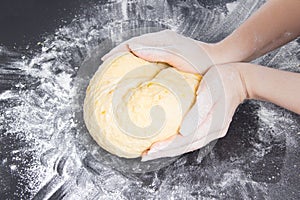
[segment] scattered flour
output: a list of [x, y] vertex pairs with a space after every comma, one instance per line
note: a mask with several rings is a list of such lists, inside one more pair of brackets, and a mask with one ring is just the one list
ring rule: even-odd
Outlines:
[[[299, 137], [299, 119], [288, 112], [268, 103], [258, 102], [249, 103], [251, 107], [258, 107], [255, 111], [258, 119], [257, 139], [245, 142], [241, 140], [241, 149], [246, 142], [250, 147], [242, 153], [237, 150], [232, 150], [231, 156], [224, 160], [220, 159], [218, 150], [211, 152], [203, 162], [197, 159], [197, 151], [182, 157], [173, 164], [160, 170], [143, 174], [123, 174], [97, 162], [98, 147], [87, 133], [83, 131], [83, 123], [75, 116], [82, 111], [82, 105], [78, 104], [77, 98], [79, 85], [74, 85], [77, 72], [84, 58], [90, 54], [94, 48], [102, 44], [103, 39], [110, 38], [117, 44], [123, 39], [118, 37], [119, 33], [126, 29], [151, 26], [164, 27], [169, 27], [188, 36], [208, 41], [219, 40], [222, 36], [216, 33], [228, 34], [244, 19], [260, 6], [260, 1], [243, 1], [227, 4], [229, 11], [228, 16], [215, 10], [211, 11], [198, 6], [184, 8], [196, 13], [193, 17], [183, 12], [184, 5], [170, 5], [165, 1], [149, 1], [149, 5], [131, 2], [131, 9], [127, 10], [127, 4], [117, 1], [102, 5], [97, 5], [93, 8], [87, 8], [67, 26], [60, 28], [52, 35], [47, 36], [44, 41], [40, 41], [41, 50], [32, 56], [23, 56], [6, 64], [14, 75], [22, 75], [22, 80], [15, 83], [15, 87], [0, 94], [0, 129], [2, 138], [7, 138], [22, 145], [3, 144], [8, 149], [0, 167], [8, 166], [12, 173], [20, 176], [15, 196], [25, 199], [31, 198], [40, 199], [52, 198], [57, 199], [113, 199], [148, 198], [198, 199], [241, 198], [239, 199], [258, 198], [269, 199], [267, 179], [271, 182], [277, 179], [276, 174], [271, 174], [264, 180], [255, 168], [258, 164], [261, 168], [268, 166], [283, 167], [261, 162], [278, 147], [287, 148], [299, 148], [295, 136]], [[257, 62], [264, 63], [284, 63], [284, 67], [279, 64], [278, 68], [287, 69], [293, 63], [297, 63], [294, 55], [289, 55], [290, 60], [285, 57], [289, 49], [299, 48], [299, 44], [293, 43], [276, 52], [272, 58], [264, 58]], [[0, 55], [14, 56], [17, 55], [0, 46]], [[0, 68], [0, 75], [9, 71]], [[278, 158], [283, 159], [282, 155], [279, 151]], [[84, 85], [88, 81], [83, 79]], [[252, 113], [245, 113], [246, 117]], [[299, 169], [299, 165], [292, 166]], [[203, 19], [201, 24], [198, 19]], [[236, 134], [232, 130], [231, 135]]]

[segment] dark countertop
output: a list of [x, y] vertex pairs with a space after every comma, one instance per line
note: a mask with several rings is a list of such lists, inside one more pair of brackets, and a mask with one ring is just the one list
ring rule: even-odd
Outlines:
[[[238, 108], [226, 137], [219, 140], [211, 152], [203, 160], [198, 151], [184, 155], [170, 165], [156, 171], [142, 174], [126, 173], [119, 172], [99, 163], [99, 149], [87, 133], [81, 122], [76, 120], [75, 114], [83, 111], [76, 100], [78, 94], [77, 72], [86, 56], [90, 54], [95, 47], [103, 45], [106, 38], [110, 38], [115, 43], [121, 42], [124, 38], [119, 38], [118, 33], [141, 27], [170, 27], [185, 35], [207, 42], [218, 41], [227, 35], [261, 5], [261, 1], [231, 1], [219, 0], [214, 2], [202, 0], [188, 1], [128, 1], [125, 5], [117, 1], [90, 0], [84, 3], [78, 0], [52, 1], [2, 1], [0, 8], [0, 183], [0, 199], [102, 199], [146, 199], [150, 198], [165, 199], [300, 199], [300, 161], [299, 157], [300, 147], [300, 116], [266, 102], [247, 101]], [[286, 70], [300, 72], [299, 50], [300, 44], [299, 39], [255, 61], [267, 66]], [[79, 80], [83, 89], [88, 80]]]

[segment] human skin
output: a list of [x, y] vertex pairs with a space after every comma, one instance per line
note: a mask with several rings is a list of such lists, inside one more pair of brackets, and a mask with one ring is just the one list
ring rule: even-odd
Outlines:
[[248, 63], [233, 63], [228, 65], [234, 66], [240, 73], [246, 88], [247, 94], [247, 98], [268, 101], [299, 114], [300, 114], [300, 73], [295, 73], [279, 70]]
[[220, 42], [213, 44], [207, 44], [200, 42], [207, 50], [216, 64], [246, 61], [250, 61], [263, 55], [279, 47], [296, 38], [300, 35], [300, 23], [299, 25], [300, 14], [299, 10], [300, 6], [300, 0], [269, 0], [251, 16], [238, 28]]

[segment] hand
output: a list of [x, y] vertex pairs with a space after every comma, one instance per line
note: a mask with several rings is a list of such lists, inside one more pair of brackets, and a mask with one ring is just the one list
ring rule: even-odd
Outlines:
[[247, 97], [247, 93], [245, 85], [238, 70], [235, 65], [228, 64], [220, 66], [212, 66], [204, 76], [198, 89], [196, 102], [185, 118], [180, 129], [180, 134], [174, 136], [165, 141], [161, 141], [153, 144], [150, 150], [143, 155], [142, 161], [150, 160], [162, 157], [174, 157], [200, 148], [212, 141], [218, 138], [225, 136], [237, 106]]
[[114, 55], [121, 52], [131, 52], [143, 59], [154, 62], [165, 62], [178, 69], [183, 71], [195, 73], [205, 74], [199, 87], [197, 93], [197, 99], [195, 104], [184, 119], [180, 131], [181, 134], [174, 136], [165, 141], [161, 141], [153, 144], [150, 150], [143, 155], [143, 161], [164, 157], [170, 157], [175, 156], [201, 148], [210, 142], [225, 135], [227, 131], [235, 110], [240, 103], [246, 98], [245, 89], [239, 74], [235, 68], [230, 66], [220, 66], [210, 67], [219, 62], [218, 50], [217, 46], [200, 42], [180, 35], [172, 31], [167, 30], [155, 33], [146, 34], [126, 41], [112, 50], [101, 59], [105, 60]]
[[131, 52], [137, 56], [145, 60], [152, 62], [164, 62], [180, 70], [193, 73], [197, 73], [204, 74], [208, 69], [208, 68], [214, 64], [218, 64], [213, 60], [217, 60], [216, 55], [213, 51], [213, 45], [197, 41], [187, 37], [185, 37], [173, 31], [169, 30], [165, 30], [159, 32], [151, 33], [136, 37], [133, 38], [124, 42], [110, 51], [109, 53], [102, 57], [102, 60], [105, 60], [117, 53], [124, 52]]

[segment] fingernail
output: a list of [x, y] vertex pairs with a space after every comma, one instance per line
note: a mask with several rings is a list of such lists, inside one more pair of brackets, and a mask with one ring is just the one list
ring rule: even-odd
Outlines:
[[165, 141], [157, 143], [152, 146], [151, 147], [149, 151], [147, 152], [153, 153], [157, 153], [157, 152], [162, 150], [166, 148], [171, 144], [173, 140], [169, 140], [171, 141]]
[[152, 158], [147, 155], [146, 155], [142, 157], [141, 161], [144, 162], [150, 160], [152, 160], [150, 159]]
[[160, 149], [161, 148], [154, 147], [152, 148], [148, 151], [146, 155], [153, 154], [153, 153], [157, 153]]
[[138, 44], [130, 44], [129, 43], [128, 48], [133, 51], [141, 50], [147, 48], [146, 46]]
[[102, 56], [101, 60], [104, 61], [107, 57], [109, 55], [105, 54], [106, 55]]

